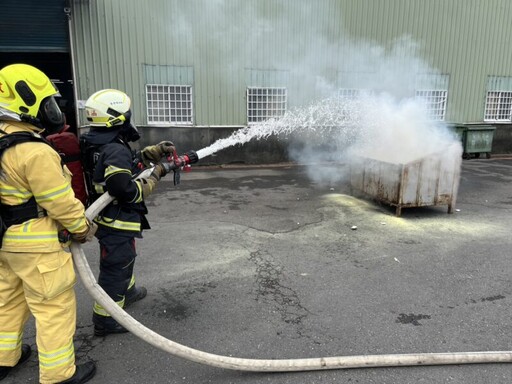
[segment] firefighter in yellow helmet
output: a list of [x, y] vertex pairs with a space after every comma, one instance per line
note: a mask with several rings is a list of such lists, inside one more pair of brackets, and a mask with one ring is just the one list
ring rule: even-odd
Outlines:
[[[76, 327], [76, 302], [74, 288], [76, 279], [71, 256], [66, 245], [59, 242], [58, 232], [64, 229], [70, 232], [75, 241], [84, 242], [93, 238], [96, 226], [86, 219], [82, 203], [75, 197], [70, 185], [71, 175], [66, 167], [62, 166], [59, 154], [49, 145], [40, 140], [22, 142], [6, 149], [0, 160], [0, 207], [1, 217], [7, 227], [2, 237], [2, 245], [0, 249], [0, 380], [4, 379], [14, 366], [18, 366], [30, 357], [31, 349], [28, 344], [22, 344], [23, 329], [31, 313], [35, 319], [40, 383], [85, 383], [96, 373], [93, 361], [76, 366], [73, 339]], [[55, 100], [58, 90], [46, 75], [36, 68], [25, 64], [13, 64], [0, 69], [0, 137], [14, 133], [37, 137], [56, 132], [62, 128], [64, 118]]]

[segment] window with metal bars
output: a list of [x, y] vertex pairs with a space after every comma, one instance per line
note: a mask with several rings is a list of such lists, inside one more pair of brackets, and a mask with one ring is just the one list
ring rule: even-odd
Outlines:
[[484, 116], [484, 121], [504, 121], [511, 122], [512, 104], [512, 91], [487, 91], [486, 102]]
[[444, 121], [445, 117], [447, 98], [447, 90], [416, 90], [416, 98], [424, 102], [426, 107], [428, 116], [431, 120], [440, 121]]
[[192, 125], [193, 119], [192, 86], [188, 85], [168, 85], [148, 84], [146, 87], [147, 113], [148, 125], [168, 124], [187, 125]]
[[279, 118], [285, 115], [287, 107], [287, 88], [258, 87], [247, 87], [247, 118], [248, 124], [252, 124], [264, 121], [270, 118]]
[[342, 88], [338, 90], [338, 95], [340, 98], [347, 99], [353, 99], [357, 98], [362, 95], [362, 90], [358, 89], [354, 89]]

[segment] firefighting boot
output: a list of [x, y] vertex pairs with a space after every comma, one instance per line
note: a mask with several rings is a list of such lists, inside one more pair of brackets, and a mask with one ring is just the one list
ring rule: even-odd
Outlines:
[[114, 319], [110, 317], [101, 316], [93, 312], [94, 334], [96, 336], [103, 337], [109, 334], [114, 334], [125, 333], [130, 332], [121, 325]]
[[22, 347], [21, 356], [17, 363], [14, 367], [0, 366], [0, 380], [2, 380], [8, 376], [12, 369], [18, 367], [30, 357], [31, 353], [31, 347], [27, 344], [23, 344]]
[[127, 291], [125, 297], [125, 303], [124, 308], [125, 308], [137, 301], [141, 300], [146, 297], [147, 293], [147, 289], [145, 287], [141, 286], [142, 287], [135, 287]]
[[96, 370], [96, 366], [94, 362], [90, 361], [83, 364], [76, 366], [76, 371], [72, 377], [62, 382], [57, 384], [80, 384], [85, 383], [91, 379], [95, 374]]

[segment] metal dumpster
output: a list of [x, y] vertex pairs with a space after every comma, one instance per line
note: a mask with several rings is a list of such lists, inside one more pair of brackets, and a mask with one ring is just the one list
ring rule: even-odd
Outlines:
[[463, 147], [463, 158], [468, 159], [470, 158], [472, 153], [477, 159], [481, 153], [485, 153], [487, 158], [491, 158], [492, 145], [494, 134], [496, 128], [491, 126], [485, 125], [476, 125], [474, 126], [467, 126], [464, 134]]
[[467, 128], [465, 125], [461, 124], [446, 124], [446, 128], [451, 132], [459, 139], [463, 146], [464, 146], [465, 133], [466, 133]]
[[412, 207], [446, 205], [448, 206], [448, 213], [452, 213], [455, 206], [459, 183], [462, 157], [461, 156], [462, 148], [458, 142], [446, 150], [406, 163], [393, 163], [361, 156], [354, 161], [350, 168], [350, 185], [353, 192], [358, 191], [378, 201], [396, 207], [396, 216], [401, 216], [402, 208]]

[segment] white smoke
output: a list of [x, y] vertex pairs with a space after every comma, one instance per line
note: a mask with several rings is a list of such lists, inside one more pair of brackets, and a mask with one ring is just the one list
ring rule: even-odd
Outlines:
[[[177, 63], [190, 61], [188, 55], [200, 60], [197, 65], [206, 67], [220, 106], [208, 123], [212, 125], [238, 113], [221, 114], [238, 104], [239, 92], [232, 87], [254, 70], [274, 71], [283, 83], [274, 86], [288, 86], [288, 113], [279, 120], [271, 120], [241, 130], [197, 152], [201, 159], [227, 147], [275, 135], [286, 137], [290, 142], [290, 157], [300, 163], [311, 165], [311, 176], [321, 183], [323, 178], [317, 167], [317, 163], [334, 162], [350, 162], [354, 158], [362, 156], [394, 163], [406, 163], [442, 150], [458, 142], [442, 123], [429, 120], [425, 106], [414, 97], [418, 75], [434, 76], [440, 73], [420, 57], [421, 43], [406, 35], [399, 37], [385, 45], [372, 41], [361, 40], [340, 31], [341, 8], [328, 1], [297, 0], [292, 2], [276, 2], [269, 8], [269, 2], [244, 2], [243, 13], [239, 2], [221, 0], [199, 1], [192, 0], [181, 4], [168, 22], [170, 45], [190, 54], [176, 59]], [[340, 88], [368, 91], [353, 99], [338, 98]], [[325, 180], [330, 183], [344, 175], [334, 175], [329, 171]], [[286, 31], [287, 41], [280, 37]]]

